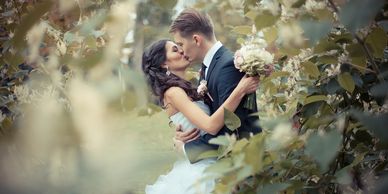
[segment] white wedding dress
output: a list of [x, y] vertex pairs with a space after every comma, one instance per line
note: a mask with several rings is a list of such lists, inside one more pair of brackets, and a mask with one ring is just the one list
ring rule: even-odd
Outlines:
[[[207, 179], [203, 180], [206, 176], [204, 170], [211, 164], [215, 162], [215, 159], [207, 159], [191, 164], [187, 158], [186, 159], [178, 160], [174, 165], [171, 171], [165, 175], [161, 175], [153, 185], [147, 185], [145, 191], [146, 194], [209, 194], [213, 189], [215, 185], [214, 179]], [[176, 125], [181, 125], [183, 131], [189, 130], [197, 127], [191, 123], [182, 113], [178, 112], [170, 117], [171, 121]], [[209, 107], [202, 101], [197, 101], [195, 102], [203, 111], [210, 115]], [[201, 131], [201, 136], [207, 132]]]

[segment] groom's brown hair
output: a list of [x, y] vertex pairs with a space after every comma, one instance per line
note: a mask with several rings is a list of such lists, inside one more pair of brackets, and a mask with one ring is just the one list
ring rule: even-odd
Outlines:
[[213, 24], [208, 14], [198, 11], [192, 8], [188, 8], [188, 9], [183, 10], [178, 16], [172, 23], [169, 31], [170, 33], [174, 33], [179, 32], [182, 37], [187, 37], [195, 33], [201, 33], [205, 35], [207, 39], [212, 40], [214, 36]]

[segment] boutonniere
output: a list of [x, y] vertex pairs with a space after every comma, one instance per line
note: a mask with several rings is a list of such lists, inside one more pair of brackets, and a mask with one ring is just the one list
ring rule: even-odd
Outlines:
[[212, 102], [214, 101], [213, 99], [207, 90], [207, 81], [205, 80], [201, 80], [199, 85], [197, 89], [197, 93], [202, 96], [206, 95], [205, 94], [209, 97]]

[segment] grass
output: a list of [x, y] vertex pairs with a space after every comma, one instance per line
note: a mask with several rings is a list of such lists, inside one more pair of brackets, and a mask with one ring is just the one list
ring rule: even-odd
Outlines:
[[154, 183], [160, 175], [165, 174], [171, 169], [173, 164], [178, 158], [179, 154], [173, 150], [173, 143], [172, 138], [174, 135], [174, 129], [169, 127], [168, 123], [169, 121], [165, 112], [162, 112], [149, 116], [138, 117], [133, 113], [127, 117], [128, 122], [125, 122], [129, 125], [124, 127], [124, 134], [131, 136], [130, 139], [136, 142], [137, 156], [140, 163], [135, 169], [129, 181], [130, 190], [135, 194], [143, 194], [146, 185]]

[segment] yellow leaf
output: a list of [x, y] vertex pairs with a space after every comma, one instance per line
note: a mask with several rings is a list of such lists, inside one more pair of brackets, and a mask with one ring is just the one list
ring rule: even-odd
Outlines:
[[325, 101], [327, 100], [327, 96], [323, 95], [316, 95], [307, 97], [306, 98], [304, 101], [304, 105], [315, 102], [320, 101]]
[[337, 78], [338, 78], [338, 83], [339, 81], [340, 86], [346, 90], [351, 93], [353, 92], [355, 88], [355, 84], [353, 79], [351, 75], [349, 74], [351, 73], [346, 72], [345, 73], [339, 74]]
[[351, 60], [351, 63], [355, 65], [360, 72], [365, 73], [366, 64], [366, 60], [367, 58], [365, 53], [361, 45], [357, 44], [352, 44], [348, 46], [347, 46], [346, 50], [349, 52], [349, 56]]
[[232, 112], [228, 110], [225, 107], [224, 110], [224, 120], [226, 127], [233, 131], [240, 127], [241, 126], [241, 122], [238, 116]]
[[263, 31], [264, 35], [264, 38], [267, 42], [269, 44], [273, 42], [277, 39], [278, 35], [278, 32], [276, 27], [272, 27], [268, 28]]
[[314, 78], [318, 78], [320, 74], [320, 72], [318, 68], [315, 64], [310, 61], [306, 61], [302, 63], [303, 69], [304, 67], [305, 73], [306, 73]]
[[378, 27], [379, 28], [374, 28], [372, 32], [370, 33], [366, 39], [366, 42], [369, 47], [370, 47], [374, 57], [378, 58], [382, 58], [384, 57], [383, 53], [385, 48], [387, 45], [388, 38], [386, 34], [382, 28]]

